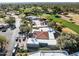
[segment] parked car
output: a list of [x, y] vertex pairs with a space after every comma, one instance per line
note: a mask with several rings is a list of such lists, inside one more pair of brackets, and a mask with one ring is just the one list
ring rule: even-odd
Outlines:
[[7, 26], [4, 26], [1, 31], [4, 32], [6, 32], [8, 28]]
[[16, 41], [18, 41], [18, 37], [17, 36]]
[[22, 35], [26, 32], [21, 32], [20, 30], [19, 34]]
[[4, 27], [4, 25], [0, 25], [0, 29], [1, 31]]
[[2, 32], [6, 32], [7, 29], [3, 28], [2, 31]]
[[16, 54], [16, 49], [13, 49], [12, 54], [12, 56], [15, 56]]
[[0, 56], [5, 56], [7, 54], [3, 53], [0, 53]]
[[21, 42], [21, 39], [19, 39], [19, 42]]
[[18, 44], [15, 44], [14, 47], [14, 49], [17, 49], [18, 48]]
[[10, 25], [11, 30], [13, 30], [17, 27], [15, 25]]
[[11, 26], [7, 25], [4, 27], [8, 28]]
[[6, 31], [9, 27], [9, 25], [0, 25], [0, 29], [2, 32], [6, 32]]
[[5, 56], [6, 54], [6, 50], [3, 48], [2, 50], [0, 47], [0, 56]]
[[26, 37], [24, 37], [23, 40], [24, 42], [26, 39]]

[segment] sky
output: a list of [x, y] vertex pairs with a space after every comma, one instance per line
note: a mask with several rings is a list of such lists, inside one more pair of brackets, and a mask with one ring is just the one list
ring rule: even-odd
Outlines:
[[8, 3], [12, 2], [10, 3], [15, 2], [79, 2], [79, 0], [0, 0], [0, 3], [4, 3], [5, 2], [7, 3], [10, 2]]

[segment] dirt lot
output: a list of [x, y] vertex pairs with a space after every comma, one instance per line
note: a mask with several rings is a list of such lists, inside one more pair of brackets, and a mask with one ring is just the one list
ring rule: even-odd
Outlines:
[[77, 34], [77, 33], [68, 28], [63, 28], [62, 30], [63, 32], [70, 33]]
[[73, 20], [71, 21], [75, 22], [75, 24], [79, 25], [79, 15], [78, 14], [70, 13], [66, 16], [70, 16], [69, 17], [63, 16], [65, 15], [60, 15], [62, 19], [69, 21], [71, 20], [68, 20], [72, 18]]
[[71, 13], [70, 12], [68, 16], [72, 17], [73, 21], [77, 22], [75, 23], [79, 25], [79, 15], [77, 14]]

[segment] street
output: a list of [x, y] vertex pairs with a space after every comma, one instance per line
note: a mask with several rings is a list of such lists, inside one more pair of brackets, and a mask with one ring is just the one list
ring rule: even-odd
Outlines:
[[7, 51], [8, 49], [7, 56], [11, 56], [12, 54], [12, 52], [14, 48], [15, 43], [16, 44], [15, 40], [17, 36], [18, 38], [18, 35], [20, 24], [21, 19], [16, 15], [13, 14], [12, 17], [15, 17], [16, 21], [15, 24], [16, 28], [13, 30], [12, 31], [12, 36], [10, 40], [9, 45]]

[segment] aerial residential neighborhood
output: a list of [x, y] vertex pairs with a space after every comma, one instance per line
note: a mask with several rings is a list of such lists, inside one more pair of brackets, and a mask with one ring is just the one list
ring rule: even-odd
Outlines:
[[0, 4], [0, 56], [79, 56], [79, 7], [79, 3], [76, 2], [72, 3], [68, 3], [62, 2], [64, 3], [10, 3]]

